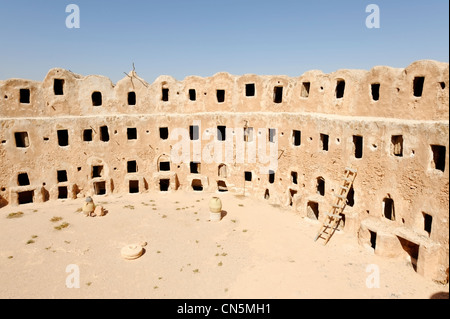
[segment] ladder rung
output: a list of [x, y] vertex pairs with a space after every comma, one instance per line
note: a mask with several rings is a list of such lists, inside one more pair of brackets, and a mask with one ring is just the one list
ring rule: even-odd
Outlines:
[[333, 205], [332, 207], [334, 208], [341, 209], [344, 207], [337, 205]]
[[352, 179], [350, 178], [344, 177], [344, 181], [351, 182], [352, 182]]
[[337, 214], [331, 214], [327, 212], [325, 212], [325, 216], [326, 215], [333, 218], [342, 219], [342, 216]]
[[345, 186], [340, 186], [341, 189], [345, 190], [349, 190], [349, 188]]
[[333, 195], [341, 199], [346, 199], [346, 196], [333, 193], [335, 194]]
[[346, 167], [345, 170], [353, 173], [356, 173], [358, 171], [355, 169], [351, 169], [353, 168]]

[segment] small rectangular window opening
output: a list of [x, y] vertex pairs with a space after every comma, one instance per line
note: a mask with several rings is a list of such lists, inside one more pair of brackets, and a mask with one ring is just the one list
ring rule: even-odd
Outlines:
[[361, 136], [353, 136], [354, 151], [355, 157], [355, 158], [360, 159], [363, 157], [363, 137]]
[[345, 89], [345, 81], [343, 80], [339, 80], [337, 81], [336, 90], [336, 98], [339, 99], [343, 98], [344, 97]]
[[189, 97], [190, 101], [196, 101], [196, 90], [194, 89], [189, 89]]
[[58, 145], [62, 147], [68, 146], [69, 144], [69, 139], [68, 130], [58, 130], [57, 133], [58, 141]]
[[67, 186], [59, 186], [58, 189], [58, 199], [67, 199], [68, 197], [68, 190]]
[[246, 97], [251, 97], [255, 96], [255, 84], [253, 83], [249, 83], [251, 84], [246, 84], [245, 89], [246, 94], [245, 92]]
[[95, 106], [101, 106], [102, 104], [102, 93], [97, 91], [93, 92], [91, 97], [92, 99], [92, 105]]
[[132, 160], [127, 162], [127, 172], [130, 173], [136, 173], [138, 171], [137, 162], [134, 160]]
[[137, 138], [137, 129], [135, 128], [127, 128], [127, 139], [130, 140], [136, 140]]
[[370, 243], [372, 248], [375, 249], [376, 247], [376, 245], [377, 233], [369, 230], [370, 236]]
[[160, 191], [161, 191], [165, 192], [169, 190], [170, 184], [170, 179], [160, 179], [159, 183], [160, 185]]
[[320, 138], [322, 145], [322, 150], [324, 151], [328, 151], [329, 149], [329, 135], [324, 134], [320, 134]]
[[162, 171], [170, 171], [170, 162], [166, 161], [162, 162], [160, 162], [159, 166], [159, 170]]
[[104, 181], [94, 182], [94, 191], [96, 195], [105, 195], [106, 193], [106, 182]]
[[301, 92], [301, 97], [304, 98], [308, 98], [310, 93], [310, 82], [304, 82], [302, 83]]
[[403, 155], [403, 136], [401, 135], [391, 136], [391, 140], [392, 146], [391, 144], [392, 150], [392, 155], [399, 157], [402, 157]]
[[25, 104], [29, 104], [30, 102], [30, 90], [28, 89], [20, 89], [20, 103]]
[[190, 162], [190, 173], [193, 174], [200, 174], [200, 163], [196, 162]]
[[225, 102], [225, 90], [217, 90], [217, 94], [216, 92], [217, 97], [217, 101], [218, 103], [222, 103]]
[[106, 142], [108, 142], [110, 138], [109, 133], [108, 127], [107, 126], [104, 126], [100, 127], [100, 137], [101, 141]]
[[63, 91], [65, 81], [63, 80], [65, 79], [54, 79], [54, 94], [57, 95], [64, 95], [64, 89]]
[[274, 103], [278, 103], [276, 104], [282, 103], [283, 95], [283, 87], [281, 86], [277, 86], [275, 87], [274, 88], [274, 94], [273, 99]]
[[415, 77], [413, 82], [413, 86], [414, 96], [417, 97], [421, 97], [423, 93], [423, 89], [425, 80], [425, 77]]
[[199, 140], [199, 126], [195, 125], [191, 125], [189, 128], [190, 138], [190, 140]]
[[165, 102], [169, 101], [169, 89], [167, 88], [162, 88], [162, 95], [161, 100]]
[[318, 203], [313, 201], [309, 201], [307, 204], [307, 217], [314, 220], [318, 220], [319, 218], [319, 205]]
[[16, 147], [21, 148], [25, 148], [29, 147], [29, 142], [28, 133], [26, 132], [17, 132], [14, 134], [15, 136]]
[[66, 170], [58, 170], [57, 173], [57, 179], [58, 183], [66, 182], [68, 181], [67, 172]]
[[298, 173], [296, 172], [291, 172], [291, 180], [293, 184], [298, 184]]
[[85, 129], [83, 132], [83, 141], [88, 142], [92, 141], [93, 139], [93, 130], [91, 129]]
[[217, 140], [220, 141], [225, 141], [226, 139], [226, 126], [217, 126]]
[[252, 172], [248, 172], [248, 171], [244, 173], [245, 177], [245, 181], [250, 182], [252, 181]]
[[276, 136], [277, 132], [277, 130], [275, 129], [270, 128], [269, 131], [269, 142], [271, 143], [275, 143]]
[[33, 203], [34, 197], [34, 191], [25, 191], [23, 192], [19, 192], [18, 195], [18, 204], [20, 205], [24, 204]]
[[378, 101], [380, 97], [380, 84], [378, 83], [374, 83], [376, 84], [372, 84], [371, 87], [372, 97], [373, 101]]
[[395, 211], [394, 202], [393, 200], [389, 198], [385, 198], [383, 201], [384, 211], [384, 217], [389, 220], [395, 221]]
[[244, 142], [252, 142], [253, 140], [253, 127], [244, 127]]
[[296, 146], [300, 146], [301, 144], [301, 131], [297, 130], [293, 130], [293, 135], [292, 133], [293, 139], [293, 145]]
[[19, 174], [18, 175], [18, 185], [21, 186], [26, 186], [30, 185], [30, 183], [29, 178], [27, 173], [21, 173]]
[[92, 169], [92, 178], [97, 178], [102, 177], [103, 167], [104, 166], [98, 165], [97, 166], [93, 166]]
[[446, 148], [445, 146], [437, 145], [431, 145], [432, 154], [433, 160], [432, 159], [434, 169], [444, 172], [446, 167]]
[[431, 215], [424, 213], [423, 212], [424, 222], [424, 230], [428, 233], [429, 237], [431, 235], [432, 225], [433, 217]]
[[136, 93], [132, 91], [133, 92], [128, 92], [128, 97], [127, 102], [128, 100], [128, 105], [132, 106], [136, 105]]
[[169, 131], [168, 127], [160, 127], [159, 129], [160, 137], [163, 141], [164, 140], [168, 139], [169, 135]]
[[269, 172], [269, 183], [272, 184], [274, 183], [275, 179], [275, 172], [271, 170]]

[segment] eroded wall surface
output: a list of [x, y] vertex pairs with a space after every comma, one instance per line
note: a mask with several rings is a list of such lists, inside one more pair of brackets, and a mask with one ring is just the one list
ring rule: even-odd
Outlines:
[[[169, 76], [161, 76], [151, 84], [131, 72], [115, 85], [107, 78], [100, 76], [81, 76], [62, 69], [51, 69], [43, 82], [14, 79], [0, 81], [0, 207], [94, 195], [172, 191], [228, 191], [251, 196], [293, 209], [302, 216], [323, 221], [332, 204], [346, 167], [356, 168], [358, 172], [344, 212], [345, 220], [342, 227], [356, 236], [362, 245], [373, 248], [376, 254], [390, 257], [403, 256], [409, 258], [416, 271], [429, 278], [444, 282], [448, 280], [449, 194], [448, 154], [449, 140], [449, 64], [426, 60], [416, 62], [404, 69], [377, 66], [371, 70], [342, 70], [329, 74], [311, 70], [299, 77], [217, 74], [209, 78], [189, 77], [180, 82]], [[277, 162], [274, 169], [263, 155], [270, 154], [271, 147], [275, 149]], [[182, 140], [185, 157], [177, 157], [173, 150], [180, 150]]]

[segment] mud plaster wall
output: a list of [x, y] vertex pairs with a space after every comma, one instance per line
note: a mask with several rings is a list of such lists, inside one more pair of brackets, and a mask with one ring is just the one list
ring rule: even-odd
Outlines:
[[[331, 74], [313, 70], [299, 77], [215, 74], [212, 78], [190, 77], [180, 82], [168, 76], [160, 76], [151, 85], [132, 72], [115, 85], [107, 78], [100, 76], [81, 76], [62, 69], [51, 69], [43, 82], [14, 79], [0, 81], [0, 207], [19, 204], [18, 192], [33, 190], [34, 202], [59, 199], [61, 195], [60, 186], [67, 189], [67, 199], [98, 194], [98, 182], [107, 194], [130, 193], [130, 180], [134, 192], [160, 191], [160, 179], [169, 180], [169, 191], [183, 190], [190, 191], [200, 183], [204, 190], [224, 190], [257, 197], [276, 205], [290, 207], [303, 217], [325, 220], [324, 213], [330, 209], [345, 167], [358, 169], [351, 206], [345, 208], [345, 230], [355, 234], [363, 245], [371, 245], [368, 233], [377, 233], [379, 242], [374, 251], [381, 255], [397, 255], [404, 252], [398, 243], [400, 237], [420, 246], [418, 272], [434, 280], [445, 281], [448, 268], [449, 189], [448, 166], [449, 129], [448, 120], [448, 64], [431, 61], [418, 61], [403, 69], [376, 67], [369, 71], [355, 70], [341, 70]], [[230, 129], [222, 148], [233, 147], [243, 140], [242, 130], [245, 126], [254, 128], [253, 142], [243, 142], [246, 154], [256, 145], [258, 129], [276, 128], [279, 155], [278, 166], [272, 184], [267, 174], [259, 171], [260, 164], [236, 162], [236, 153], [230, 161], [208, 163], [202, 160], [196, 174], [190, 171], [194, 153], [216, 138], [215, 134], [219, 125]], [[200, 140], [190, 142], [191, 159], [180, 164], [170, 163], [170, 171], [160, 171], [159, 162], [170, 161], [171, 149], [178, 141], [160, 138], [159, 127], [167, 127], [169, 134], [178, 128], [188, 129], [192, 125], [199, 125]], [[395, 216], [388, 221], [383, 201], [386, 197], [394, 201]], [[362, 158], [355, 157], [354, 135], [362, 137]], [[15, 133], [26, 132], [26, 147], [17, 147]], [[68, 138], [67, 145], [59, 146], [58, 131], [66, 131]], [[20, 89], [29, 89], [29, 103], [20, 103]], [[338, 81], [345, 81], [344, 97], [336, 98]], [[311, 201], [318, 204], [318, 217], [311, 214], [307, 207]], [[274, 103], [275, 87], [282, 87], [282, 102]], [[19, 186], [18, 176], [26, 172], [30, 185]], [[92, 92], [101, 92], [101, 105], [93, 106]], [[395, 151], [393, 137], [400, 137], [401, 156]], [[424, 225], [425, 215], [432, 216], [431, 232]], [[55, 79], [62, 80], [62, 92], [55, 93]], [[129, 105], [128, 92], [135, 92], [136, 105]], [[441, 151], [440, 167], [436, 167], [436, 145]], [[67, 172], [67, 180], [58, 181], [58, 170]], [[108, 128], [109, 141], [103, 141], [102, 126]], [[218, 103], [217, 90], [224, 90], [224, 102]], [[92, 141], [86, 141], [84, 130], [92, 130]], [[423, 89], [418, 92], [417, 78], [424, 78]], [[374, 99], [373, 85], [379, 84], [378, 100]], [[294, 131], [300, 132], [300, 145], [295, 145]], [[254, 94], [248, 97], [247, 84], [253, 84]], [[213, 136], [205, 141], [201, 136], [208, 130]], [[324, 181], [323, 194], [318, 189], [318, 180]], [[195, 89], [195, 102], [192, 94]]]

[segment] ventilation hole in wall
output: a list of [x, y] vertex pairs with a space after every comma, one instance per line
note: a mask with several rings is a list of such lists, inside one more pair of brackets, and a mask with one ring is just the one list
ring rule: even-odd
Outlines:
[[271, 170], [269, 172], [269, 176], [268, 180], [269, 178], [269, 183], [272, 184], [274, 183], [275, 179], [275, 172]]
[[403, 136], [401, 135], [396, 135], [391, 137], [391, 154], [398, 157], [403, 157]]
[[168, 161], [161, 161], [159, 164], [159, 171], [170, 171], [170, 162]]
[[6, 140], [2, 140], [1, 142], [2, 144], [6, 144], [7, 141]]
[[4, 99], [8, 99], [8, 96], [6, 95], [5, 94]]
[[372, 97], [373, 101], [378, 101], [380, 97], [380, 84], [378, 83], [374, 83], [376, 84], [372, 84], [371, 87]]
[[82, 167], [77, 167], [77, 171], [80, 172], [82, 169]]
[[54, 79], [54, 95], [64, 95], [64, 86], [65, 80], [63, 79]]
[[336, 143], [339, 144], [340, 144], [341, 141], [340, 138], [336, 138]]
[[226, 139], [226, 126], [217, 126], [217, 140], [220, 141], [225, 141]]
[[49, 138], [47, 137], [43, 137], [43, 141], [49, 141]]
[[133, 90], [132, 92], [128, 92], [128, 96], [127, 99], [128, 105], [132, 106], [136, 105], [136, 94]]
[[195, 191], [203, 191], [203, 187], [202, 183], [200, 179], [193, 179], [191, 185], [192, 189]]
[[69, 144], [69, 137], [68, 130], [58, 130], [57, 133], [58, 141], [58, 145], [62, 147], [68, 146]]
[[216, 92], [217, 102], [220, 103], [226, 102], [225, 101], [225, 90], [217, 90]]
[[165, 192], [169, 190], [170, 184], [170, 179], [160, 179], [159, 183], [160, 187], [160, 191], [161, 191]]
[[67, 172], [66, 170], [58, 170], [57, 173], [57, 179], [58, 183], [66, 182], [68, 181]]
[[100, 92], [96, 91], [92, 93], [91, 97], [92, 101], [92, 105], [95, 106], [101, 106], [102, 104], [102, 93]]
[[68, 197], [68, 190], [67, 186], [59, 186], [58, 189], [58, 199], [67, 199]]
[[127, 139], [130, 140], [136, 140], [137, 138], [137, 129], [135, 128], [127, 128]]
[[443, 90], [447, 87], [446, 86], [445, 82], [440, 82], [439, 84], [441, 89]]
[[192, 101], [196, 101], [196, 90], [194, 89], [189, 89], [188, 93], [189, 95], [189, 100]]
[[138, 161], [132, 160], [127, 162], [127, 172], [130, 173], [136, 173], [138, 171], [137, 162]]
[[425, 77], [415, 77], [413, 82], [413, 86], [414, 96], [417, 97], [421, 97], [423, 93], [423, 89], [425, 80]]
[[159, 130], [160, 139], [164, 140], [168, 139], [169, 135], [169, 131], [168, 127], [160, 127]]
[[255, 85], [254, 83], [250, 83], [245, 85], [245, 94], [247, 97], [251, 97], [255, 96]]
[[103, 166], [101, 165], [96, 165], [98, 166], [93, 166], [92, 169], [92, 178], [97, 178], [102, 177], [103, 170]]
[[228, 189], [226, 184], [225, 181], [218, 181], [217, 184], [219, 193], [220, 192], [228, 192]]
[[19, 97], [20, 103], [25, 104], [29, 104], [30, 102], [30, 90], [28, 89], [20, 89], [19, 94], [20, 92], [20, 99]]
[[352, 186], [349, 191], [347, 195], [347, 205], [351, 207], [353, 207], [355, 203], [354, 196], [355, 194], [353, 186]]
[[353, 138], [354, 150], [355, 158], [360, 159], [363, 157], [363, 138], [362, 136], [358, 136], [354, 135]]
[[273, 102], [276, 103], [282, 103], [283, 95], [283, 87], [281, 86], [276, 86], [275, 88], [274, 86]]
[[93, 130], [91, 129], [85, 129], [83, 132], [83, 141], [88, 142], [92, 141], [93, 139]]
[[390, 198], [385, 198], [383, 201], [383, 214], [386, 219], [393, 221], [395, 221], [395, 212], [394, 201]]
[[26, 186], [30, 185], [30, 183], [29, 178], [27, 173], [19, 173], [18, 176], [18, 185], [21, 186]]
[[424, 229], [428, 234], [430, 236], [431, 236], [432, 226], [433, 217], [430, 215], [423, 212]]
[[441, 145], [431, 145], [432, 155], [432, 165], [435, 169], [443, 172], [445, 171], [446, 163], [446, 147]]
[[322, 150], [324, 151], [328, 151], [329, 147], [329, 135], [324, 134], [320, 134], [320, 138], [322, 146]]
[[317, 186], [316, 184], [317, 193], [321, 196], [325, 196], [325, 179], [321, 177], [320, 177], [318, 178], [317, 179]]
[[34, 191], [24, 191], [22, 192], [18, 192], [18, 204], [20, 205], [24, 204], [33, 203], [34, 199]]
[[372, 144], [372, 147], [374, 150], [378, 148], [379, 147], [375, 144]]
[[301, 97], [306, 98], [308, 98], [310, 93], [310, 82], [303, 82], [301, 88]]
[[94, 189], [95, 195], [106, 195], [106, 182], [104, 181], [94, 182]]
[[29, 147], [29, 140], [28, 133], [26, 132], [17, 132], [13, 135], [15, 136], [16, 147], [21, 148], [25, 148]]
[[190, 162], [190, 173], [193, 174], [200, 174], [200, 163], [198, 162]]
[[275, 142], [277, 131], [276, 129], [269, 128], [269, 136], [268, 136], [270, 144], [271, 143], [275, 143]]
[[100, 140], [104, 142], [108, 142], [110, 140], [109, 131], [107, 126], [104, 126], [100, 127]]
[[252, 172], [247, 171], [244, 173], [245, 181], [250, 182], [252, 181]]
[[312, 201], [308, 201], [307, 206], [307, 217], [314, 220], [318, 220], [319, 218], [319, 203]]
[[264, 199], [269, 200], [270, 198], [270, 193], [268, 189], [265, 190]]
[[294, 184], [298, 184], [298, 173], [293, 171], [291, 173], [291, 182]]
[[5, 192], [6, 190], [5, 186], [4, 188], [3, 186], [1, 189], [2, 192]]
[[370, 240], [371, 248], [376, 249], [376, 245], [377, 233], [370, 230], [369, 229], [370, 236]]
[[322, 87], [321, 85], [320, 90], [323, 91], [324, 89], [323, 85]]
[[129, 183], [129, 193], [133, 194], [134, 193], [139, 193], [139, 181], [137, 180], [130, 180]]
[[189, 128], [190, 140], [199, 140], [199, 126], [195, 125], [191, 125]]
[[335, 91], [337, 100], [338, 99], [340, 99], [344, 97], [345, 89], [345, 81], [341, 79], [339, 80], [337, 80], [336, 90]]
[[162, 88], [162, 93], [161, 100], [165, 102], [169, 101], [169, 89], [167, 88]]

